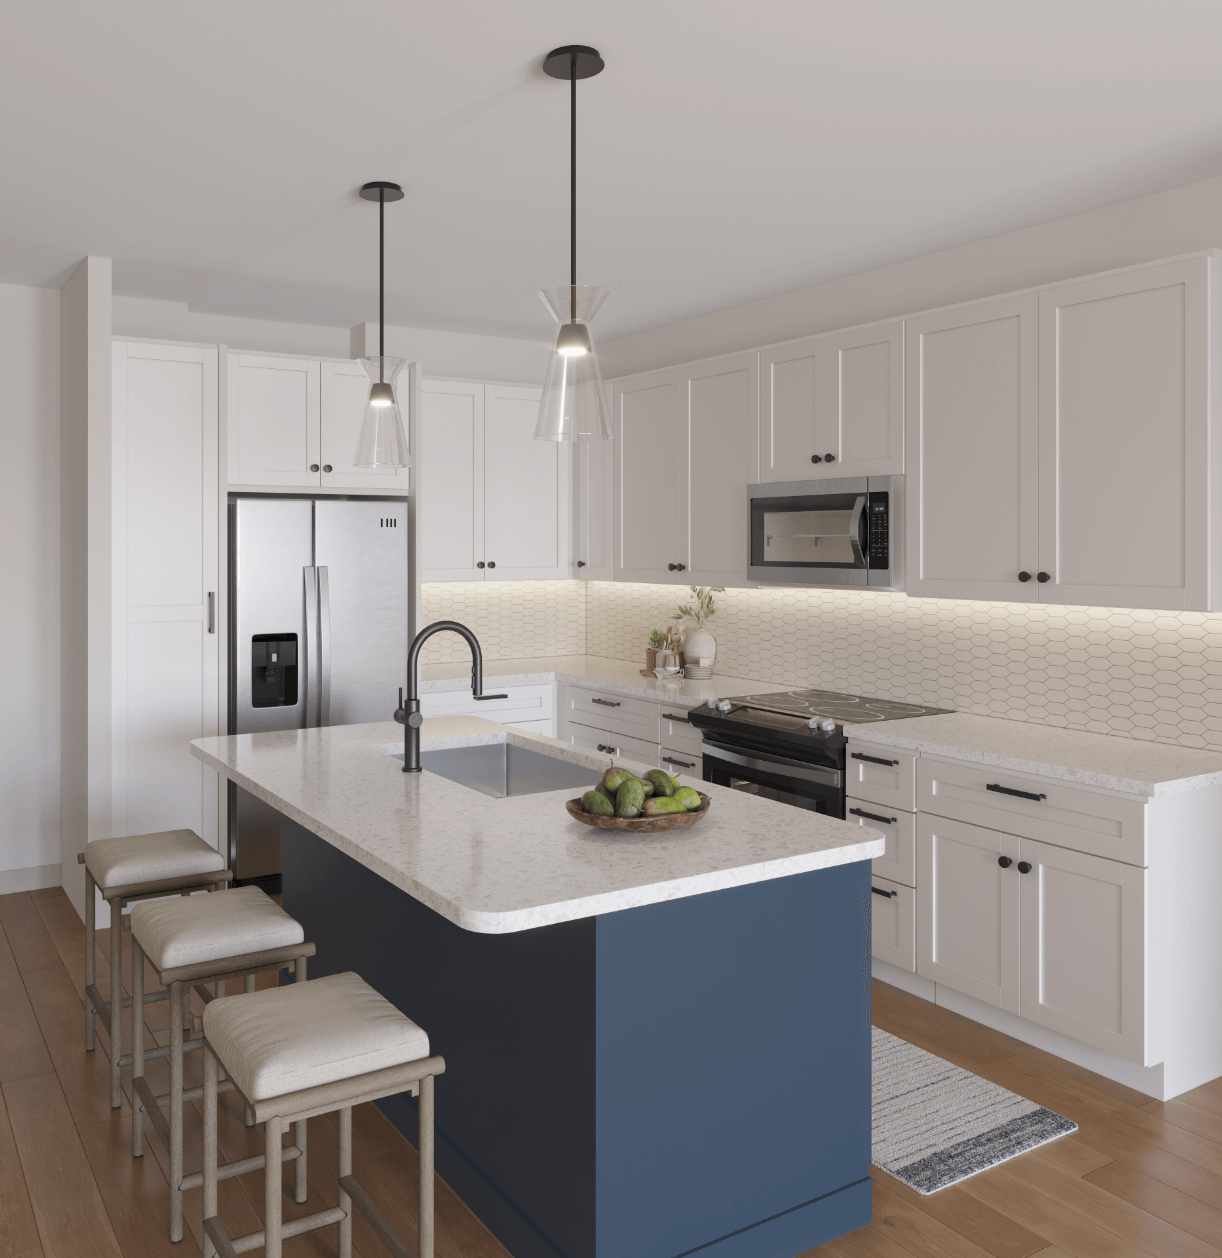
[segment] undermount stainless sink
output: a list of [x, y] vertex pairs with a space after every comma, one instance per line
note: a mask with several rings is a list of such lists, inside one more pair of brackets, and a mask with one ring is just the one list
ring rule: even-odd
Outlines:
[[[514, 796], [568, 789], [584, 792], [594, 786], [599, 776], [598, 771], [506, 742], [420, 752], [420, 758], [423, 769], [492, 797]], [[403, 752], [398, 752], [394, 758], [403, 759]]]

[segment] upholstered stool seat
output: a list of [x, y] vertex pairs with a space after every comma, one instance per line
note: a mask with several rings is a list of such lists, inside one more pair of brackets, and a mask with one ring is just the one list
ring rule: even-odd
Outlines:
[[[257, 887], [251, 886], [187, 898], [139, 903], [131, 909], [133, 980], [133, 1026], [143, 1023], [145, 959], [150, 963], [169, 993], [171, 1042], [166, 1050], [170, 1067], [170, 1093], [155, 1097], [144, 1076], [145, 1059], [164, 1050], [145, 1051], [142, 1037], [136, 1037], [132, 1056], [133, 1102], [132, 1131], [133, 1156], [143, 1154], [143, 1120], [147, 1114], [169, 1154], [170, 1210], [170, 1239], [176, 1241], [183, 1238], [183, 1192], [202, 1183], [202, 1173], [183, 1175], [183, 1102], [203, 1095], [201, 1088], [183, 1090], [183, 1053], [203, 1047], [201, 1038], [183, 1043], [184, 996], [193, 986], [207, 1008], [225, 993], [227, 980], [243, 978], [247, 992], [253, 991], [256, 973], [292, 964], [298, 983], [304, 982], [306, 958], [314, 953], [314, 945], [305, 942], [302, 926]], [[304, 1192], [304, 1123], [297, 1174]], [[214, 983], [215, 995], [206, 989], [205, 983]], [[168, 1102], [168, 1119], [160, 1110]], [[240, 1173], [230, 1165], [228, 1174]]]
[[[121, 1010], [133, 1002], [121, 996], [121, 931], [124, 926], [123, 908], [131, 902], [155, 896], [218, 890], [232, 879], [221, 854], [188, 828], [93, 841], [76, 859], [85, 866], [85, 906], [86, 947], [85, 972], [86, 1051], [93, 1051], [96, 1043], [95, 1013], [103, 1012], [109, 1016], [111, 1090], [111, 1107], [121, 1106], [121, 1069], [133, 1059], [122, 1051]], [[112, 925], [110, 942], [111, 1001], [102, 997], [96, 986], [96, 922], [95, 887], [109, 907]], [[150, 999], [165, 999], [159, 992]]]
[[[281, 1258], [281, 1242], [287, 1237], [339, 1223], [339, 1258], [351, 1258], [352, 1205], [360, 1209], [393, 1253], [410, 1253], [351, 1174], [351, 1107], [408, 1090], [419, 1096], [419, 1137], [420, 1193], [418, 1258], [433, 1258], [433, 1080], [445, 1068], [443, 1058], [429, 1055], [428, 1035], [354, 973], [344, 973], [300, 984], [227, 998], [208, 1005], [204, 1013], [204, 1258], [265, 1245], [266, 1258]], [[217, 1151], [217, 1107], [218, 1073], [221, 1067], [250, 1106], [256, 1122], [265, 1122], [265, 1231], [230, 1239], [217, 1216]], [[291, 1122], [303, 1164], [306, 1119], [339, 1110], [338, 1206], [282, 1224], [280, 1176], [268, 1173], [281, 1147], [281, 1134]]]
[[92, 842], [86, 846], [84, 863], [105, 897], [107, 889], [168, 879], [193, 878], [222, 870], [226, 864], [220, 853], [188, 828], [135, 836], [123, 836]]

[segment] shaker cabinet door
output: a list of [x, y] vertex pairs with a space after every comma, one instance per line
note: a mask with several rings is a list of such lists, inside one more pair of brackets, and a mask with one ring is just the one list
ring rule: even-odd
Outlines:
[[236, 353], [228, 355], [228, 477], [230, 485], [315, 488], [321, 487], [320, 363], [316, 360]]
[[467, 581], [484, 579], [484, 385], [466, 382], [427, 380], [422, 383], [420, 473], [417, 506], [418, 550], [422, 581]]
[[908, 320], [905, 325], [907, 402], [906, 547], [906, 591], [913, 596], [1036, 602], [1038, 598], [1038, 415], [1037, 296], [1030, 294], [969, 304]]
[[[406, 493], [409, 487], [409, 469], [374, 469], [355, 466], [353, 462], [362, 428], [370, 387], [369, 376], [359, 362], [348, 363], [324, 361], [320, 365], [321, 433], [321, 487], [369, 489]], [[407, 387], [408, 375], [406, 367], [395, 385], [407, 432]]]
[[[614, 497], [614, 442], [610, 440], [574, 442], [573, 457], [574, 479], [573, 560], [572, 575], [584, 580], [611, 580], [613, 575]], [[607, 384], [608, 412], [612, 411], [612, 386]]]
[[1013, 1013], [1019, 1013], [1020, 1000], [1019, 911], [1021, 875], [1017, 871], [1020, 840], [1008, 834], [920, 813], [917, 823], [917, 974]]
[[615, 461], [615, 538], [614, 577], [619, 580], [689, 584], [682, 527], [686, 471], [681, 419], [681, 377], [678, 369], [650, 373], [614, 382]]
[[1040, 386], [1039, 565], [1049, 578], [1038, 589], [1042, 602], [1123, 607], [1207, 610], [1209, 606], [1209, 258], [1199, 257], [1053, 287], [1040, 292]]
[[1145, 932], [1146, 871], [1133, 866], [1023, 838], [1019, 855], [1030, 870], [1021, 874], [1022, 1016], [1114, 1055], [1146, 1065]]
[[903, 322], [895, 321], [813, 337], [764, 350], [760, 355], [761, 395], [759, 427], [759, 478], [762, 483], [904, 473]]

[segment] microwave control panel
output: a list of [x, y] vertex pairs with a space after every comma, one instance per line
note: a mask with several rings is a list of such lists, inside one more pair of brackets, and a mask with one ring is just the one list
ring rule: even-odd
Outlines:
[[868, 541], [867, 566], [872, 569], [886, 569], [890, 566], [889, 547], [889, 494], [885, 492], [871, 492], [868, 496], [867, 508], [868, 522]]

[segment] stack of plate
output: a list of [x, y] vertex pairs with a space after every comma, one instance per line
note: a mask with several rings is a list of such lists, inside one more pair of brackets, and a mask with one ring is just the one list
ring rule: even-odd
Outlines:
[[686, 665], [683, 670], [685, 678], [696, 680], [703, 680], [711, 678], [713, 671], [711, 666], [702, 667], [693, 665]]

